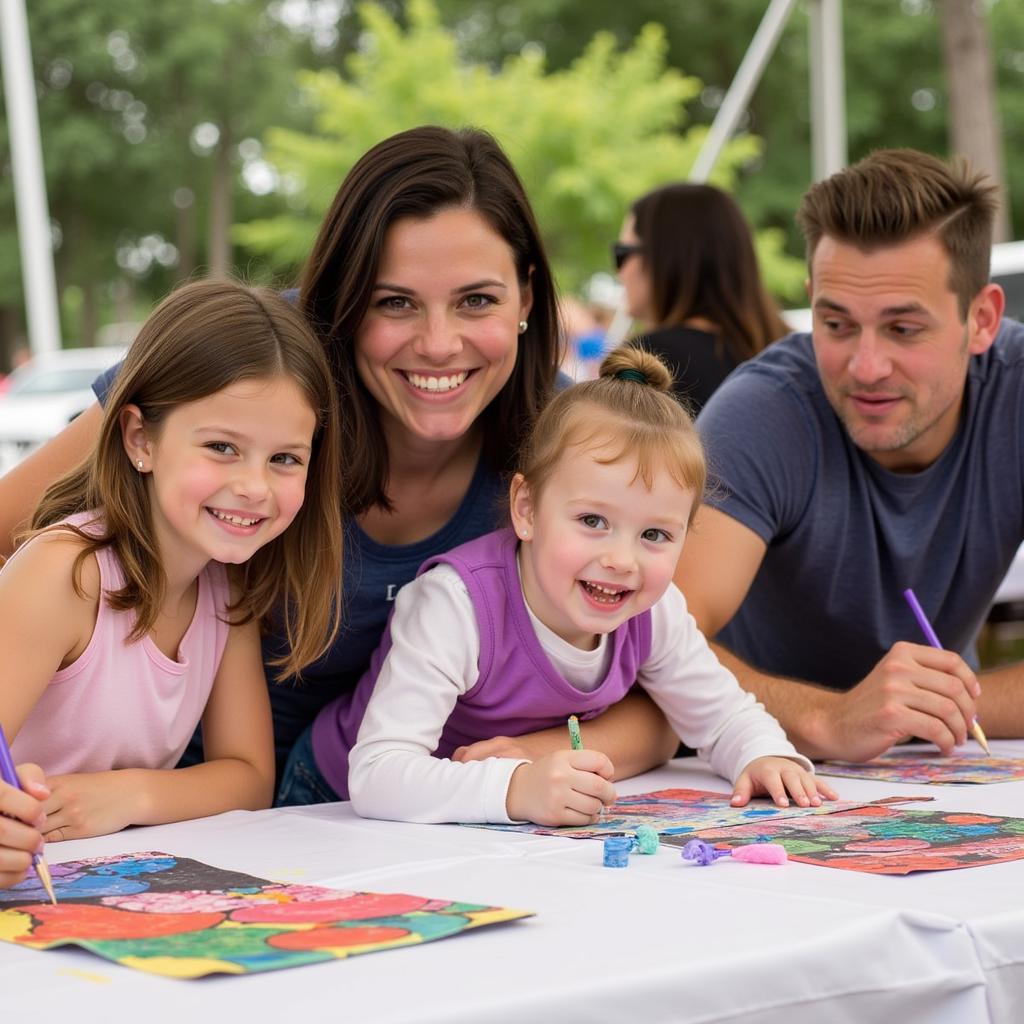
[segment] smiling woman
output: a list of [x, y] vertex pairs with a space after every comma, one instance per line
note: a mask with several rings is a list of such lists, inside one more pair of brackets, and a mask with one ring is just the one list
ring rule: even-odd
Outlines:
[[[297, 678], [277, 678], [270, 689], [279, 767], [323, 704], [355, 688], [382, 636], [396, 595], [426, 559], [495, 529], [507, 508], [507, 478], [523, 438], [554, 391], [559, 357], [556, 295], [548, 261], [523, 187], [502, 149], [486, 132], [425, 126], [384, 139], [353, 166], [330, 206], [301, 277], [297, 307], [315, 330], [330, 363], [340, 407], [343, 460], [341, 494], [345, 538], [343, 628], [325, 655]], [[665, 759], [676, 746], [658, 711], [642, 697], [631, 699], [591, 727], [592, 742], [604, 744], [621, 774], [633, 774]], [[10, 529], [45, 482], [80, 457], [95, 435], [100, 411], [90, 409], [58, 439], [0, 483], [0, 505]], [[287, 659], [292, 639], [280, 628], [263, 638], [266, 662]], [[560, 730], [520, 740], [539, 753], [563, 742]], [[477, 747], [458, 755], [486, 757], [493, 750]], [[202, 756], [196, 743], [187, 755], [192, 762]], [[105, 401], [110, 378], [96, 386]]]
[[[357, 163], [335, 197], [303, 274], [300, 303], [312, 323], [320, 325], [341, 383], [353, 400], [342, 407], [352, 460], [347, 467], [346, 502], [353, 514], [370, 516], [370, 534], [385, 524], [390, 544], [420, 540], [452, 517], [478, 462], [493, 472], [508, 469], [525, 430], [553, 392], [558, 363], [557, 305], [551, 272], [527, 197], [505, 154], [486, 133], [424, 127], [384, 140]], [[449, 402], [438, 400], [440, 377], [468, 374]], [[406, 508], [400, 498], [411, 473], [417, 498]], [[410, 373], [427, 379], [426, 389], [411, 382]], [[439, 488], [437, 476], [452, 476]], [[428, 379], [438, 379], [437, 394]]]
[[474, 424], [510, 379], [519, 349], [519, 324], [530, 312], [530, 285], [519, 281], [511, 248], [477, 211], [454, 207], [422, 219], [402, 219], [388, 232], [370, 306], [356, 340], [355, 364], [363, 383], [379, 404], [382, 424], [391, 452], [444, 441], [464, 444], [474, 435]]

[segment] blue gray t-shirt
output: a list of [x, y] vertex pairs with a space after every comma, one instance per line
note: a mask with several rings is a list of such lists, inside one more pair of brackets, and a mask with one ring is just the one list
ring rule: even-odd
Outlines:
[[1006, 319], [993, 346], [970, 362], [963, 418], [955, 437], [937, 461], [919, 473], [896, 474], [885, 469], [852, 443], [822, 390], [809, 334], [789, 335], [737, 369], [709, 401], [698, 421], [721, 492], [708, 502], [750, 528], [768, 544], [766, 556], [740, 609], [718, 637], [730, 650], [762, 670], [846, 689], [865, 677], [892, 644], [900, 640], [926, 642], [901, 593], [912, 586], [944, 646], [973, 661], [973, 641], [1024, 534], [1024, 325]]
[[[297, 736], [312, 722], [320, 708], [340, 694], [353, 689], [369, 663], [372, 652], [381, 640], [397, 589], [413, 579], [422, 561], [490, 532], [502, 524], [507, 503], [507, 482], [481, 460], [464, 498], [452, 518], [436, 533], [413, 544], [392, 546], [375, 542], [353, 521], [345, 522], [343, 572], [343, 625], [328, 654], [304, 670], [302, 683], [283, 682], [269, 687], [274, 723], [274, 736], [279, 772]], [[120, 366], [116, 366], [98, 377], [92, 388], [103, 404]], [[264, 637], [264, 661], [285, 651], [287, 643], [280, 634]], [[188, 764], [202, 759], [201, 748], [195, 740], [186, 756]]]

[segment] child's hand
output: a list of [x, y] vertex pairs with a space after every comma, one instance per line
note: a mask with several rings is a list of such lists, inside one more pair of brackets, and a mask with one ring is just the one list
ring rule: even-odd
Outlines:
[[44, 804], [46, 813], [45, 836], [48, 842], [92, 837], [117, 832], [133, 822], [132, 808], [139, 794], [131, 781], [134, 772], [122, 770], [54, 776], [49, 779], [51, 794]]
[[831, 800], [837, 798], [837, 794], [824, 782], [797, 762], [785, 757], [766, 756], [754, 760], [748, 764], [736, 781], [731, 802], [731, 806], [745, 806], [752, 797], [766, 792], [778, 806], [789, 806], [788, 792], [799, 807], [820, 806], [823, 797]]
[[616, 801], [616, 793], [609, 780], [613, 777], [614, 769], [609, 757], [596, 750], [560, 750], [545, 756], [534, 762], [520, 765], [512, 775], [506, 800], [507, 814], [514, 820], [525, 820], [544, 825], [584, 825], [596, 822], [603, 807]]
[[486, 740], [478, 741], [468, 745], [457, 748], [452, 755], [452, 760], [461, 763], [486, 759], [492, 757], [516, 759], [530, 759], [531, 755], [518, 737], [497, 736]]
[[42, 803], [50, 795], [42, 770], [35, 764], [18, 765], [17, 771], [25, 792], [0, 781], [0, 868], [0, 887], [9, 887], [23, 880], [31, 864], [33, 854], [42, 851], [44, 842], [42, 834], [46, 818]]

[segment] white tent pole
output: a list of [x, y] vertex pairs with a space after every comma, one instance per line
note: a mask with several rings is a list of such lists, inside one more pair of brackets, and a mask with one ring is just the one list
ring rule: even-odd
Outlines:
[[690, 182], [702, 183], [707, 180], [724, 146], [732, 135], [773, 53], [787, 21], [797, 0], [771, 0], [721, 105], [689, 175]]
[[[707, 180], [723, 148], [734, 132], [737, 124], [773, 53], [783, 29], [795, 5], [797, 0], [771, 0], [740, 64], [688, 176], [688, 181], [701, 183]], [[616, 312], [607, 332], [607, 347], [612, 348], [623, 342], [630, 329], [633, 320], [621, 306]]]
[[59, 349], [61, 344], [51, 231], [42, 158], [34, 77], [24, 0], [0, 0], [0, 51], [12, 163], [21, 266], [30, 346], [34, 353]]
[[823, 180], [847, 165], [847, 146], [842, 19], [842, 0], [809, 0], [810, 89], [812, 125], [812, 171], [814, 181]]
[[[841, 0], [809, 0], [813, 176], [816, 181], [846, 166], [847, 158]], [[776, 47], [784, 27], [796, 4], [796, 0], [771, 0], [721, 105], [688, 177], [689, 181], [701, 183], [707, 180], [724, 146], [732, 135]], [[631, 325], [631, 317], [619, 308], [608, 331], [608, 346], [613, 347], [624, 339]]]

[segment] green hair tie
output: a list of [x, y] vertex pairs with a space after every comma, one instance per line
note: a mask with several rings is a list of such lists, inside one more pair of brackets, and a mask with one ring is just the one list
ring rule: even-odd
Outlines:
[[648, 384], [648, 377], [640, 370], [633, 368], [625, 368], [618, 371], [614, 374], [615, 379], [636, 382], [642, 384]]

